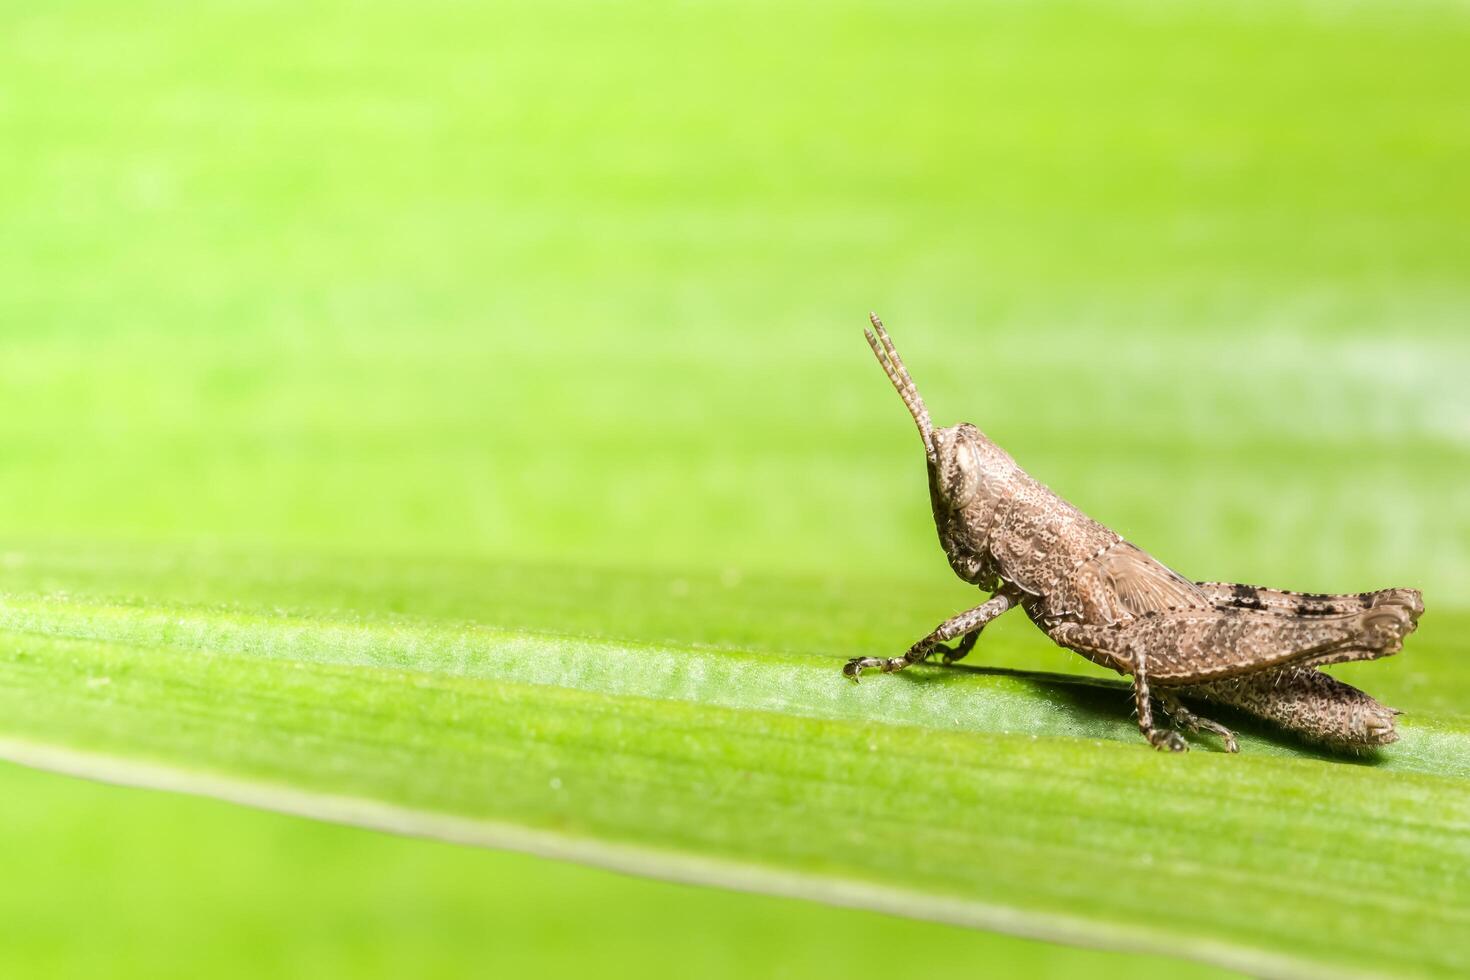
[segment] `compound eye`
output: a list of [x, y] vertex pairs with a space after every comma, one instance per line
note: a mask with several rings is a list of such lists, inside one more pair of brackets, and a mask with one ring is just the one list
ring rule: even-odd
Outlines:
[[967, 505], [978, 493], [981, 480], [980, 463], [974, 445], [967, 441], [956, 440], [949, 448], [950, 463], [946, 491], [949, 505], [953, 509], [958, 509]]

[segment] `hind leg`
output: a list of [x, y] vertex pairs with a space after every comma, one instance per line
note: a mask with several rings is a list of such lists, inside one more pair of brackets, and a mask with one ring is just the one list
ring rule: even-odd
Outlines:
[[1219, 681], [1210, 684], [1178, 689], [1180, 693], [1235, 707], [1294, 733], [1306, 740], [1344, 751], [1363, 752], [1397, 741], [1394, 718], [1397, 713], [1362, 691], [1312, 668], [1289, 667], [1278, 670]]
[[1412, 621], [1417, 622], [1424, 609], [1421, 592], [1413, 589], [1395, 588], [1360, 593], [1342, 594], [1303, 593], [1235, 583], [1203, 582], [1198, 584], [1217, 608], [1258, 610], [1296, 617], [1309, 617], [1342, 615], [1386, 605], [1396, 605], [1408, 612]]
[[[1140, 726], [1150, 743], [1160, 748], [1179, 750], [1183, 745], [1176, 733], [1154, 726], [1149, 703], [1151, 681], [1155, 687], [1180, 688], [1234, 680], [1289, 667], [1372, 658], [1396, 652], [1413, 623], [1408, 611], [1395, 605], [1362, 610], [1348, 615], [1303, 619], [1250, 610], [1188, 610], [1148, 614], [1118, 627], [1063, 622], [1047, 629], [1054, 641], [1120, 673], [1132, 674]], [[1270, 686], [1245, 685], [1240, 689], [1266, 701], [1272, 697]]]
[[1222, 609], [1192, 609], [1150, 613], [1114, 627], [1062, 622], [1046, 630], [1056, 643], [1124, 673], [1132, 673], [1136, 662], [1146, 657], [1148, 674], [1160, 686], [1192, 685], [1294, 665], [1311, 666], [1387, 656], [1401, 649], [1403, 638], [1414, 628], [1411, 613], [1397, 604], [1386, 604], [1344, 615], [1301, 618], [1254, 610]]

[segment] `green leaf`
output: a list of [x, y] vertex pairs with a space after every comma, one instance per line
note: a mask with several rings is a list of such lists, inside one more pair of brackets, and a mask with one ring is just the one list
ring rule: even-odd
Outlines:
[[[32, 765], [125, 783], [172, 788], [335, 821], [588, 862], [645, 875], [785, 894], [1087, 945], [1183, 955], [1259, 974], [1454, 973], [1470, 966], [1463, 938], [1470, 924], [1463, 870], [1470, 861], [1470, 725], [1449, 715], [1405, 719], [1403, 740], [1371, 761], [1319, 755], [1246, 725], [1241, 756], [1226, 756], [1205, 740], [1183, 758], [1148, 750], [1129, 717], [1126, 689], [1112, 680], [1000, 669], [931, 667], [853, 685], [838, 674], [843, 656], [880, 650], [874, 611], [912, 587], [795, 579], [754, 581], [456, 563], [297, 562], [235, 554], [177, 555], [53, 551], [11, 552], [4, 564], [1, 756]], [[984, 638], [977, 661], [1045, 641], [1016, 628]]]
[[[9, 757], [85, 775], [179, 788], [330, 817], [1101, 945], [1154, 950], [1270, 973], [1466, 973], [1470, 542], [1470, 180], [1470, 14], [1463, 3], [814, 0], [250, 3], [74, 2], [0, 7], [0, 736]], [[11, 972], [49, 976], [279, 974], [455, 976], [482, 972], [600, 974], [618, 944], [631, 973], [672, 949], [666, 975], [981, 972], [1045, 974], [1063, 950], [829, 909], [618, 881], [581, 869], [493, 854], [422, 846], [188, 800], [147, 798], [4, 768], [2, 947]], [[1330, 592], [1422, 587], [1430, 611], [1400, 657], [1338, 672], [1405, 711], [1402, 740], [1370, 761], [1328, 757], [1243, 723], [1243, 755], [1160, 756], [1142, 746], [1117, 680], [1055, 648], [1015, 614], [992, 627], [965, 667], [843, 682], [845, 656], [893, 653], [974, 599], [937, 554], [916, 439], [858, 333], [870, 308], [885, 314], [937, 422], [976, 422], [1036, 477], [1190, 576]], [[1088, 963], [1137, 977], [1139, 959], [1089, 956]]]

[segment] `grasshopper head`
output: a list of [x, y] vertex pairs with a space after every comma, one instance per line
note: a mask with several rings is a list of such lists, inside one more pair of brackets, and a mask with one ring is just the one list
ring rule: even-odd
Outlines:
[[925, 449], [932, 506], [940, 539], [954, 570], [965, 580], [978, 584], [989, 581], [988, 542], [982, 529], [987, 527], [1001, 483], [1015, 465], [973, 425], [964, 423], [935, 430], [926, 408], [893, 343], [877, 315], [872, 314], [872, 330], [864, 333], [878, 360], [915, 421]]
[[980, 460], [980, 433], [976, 427], [968, 423], [961, 424], [937, 430], [933, 433], [934, 450], [929, 463], [931, 499], [937, 514], [961, 511], [975, 499], [981, 488], [982, 468]]
[[981, 474], [978, 450], [979, 430], [968, 422], [936, 430], [920, 395], [883, 324], [876, 314], [870, 314], [873, 330], [865, 331], [865, 335], [880, 363], [914, 420], [924, 445], [928, 465], [931, 491], [936, 514], [962, 509], [978, 492]]

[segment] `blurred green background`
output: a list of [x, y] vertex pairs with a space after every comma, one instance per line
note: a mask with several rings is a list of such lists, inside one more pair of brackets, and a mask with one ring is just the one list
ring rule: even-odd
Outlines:
[[[228, 548], [267, 554], [492, 561], [549, 576], [579, 568], [877, 583], [932, 590], [938, 610], [965, 601], [935, 548], [916, 440], [858, 334], [870, 307], [884, 313], [938, 421], [977, 422], [1039, 477], [1186, 573], [1318, 590], [1418, 585], [1442, 623], [1461, 623], [1470, 576], [1470, 111], [1470, 10], [1452, 3], [894, 2], [58, 3], [0, 12], [0, 548]], [[1164, 974], [1163, 961], [1110, 957], [763, 898], [698, 891], [510, 856], [472, 852], [4, 769], [0, 943], [19, 975], [405, 975], [572, 971], [660, 975], [967, 973], [983, 968]], [[1400, 707], [1460, 711], [1433, 673], [1448, 632], [1427, 618], [1427, 656], [1392, 664]], [[1022, 665], [1076, 670], [1037, 638]], [[895, 608], [900, 633], [930, 622]]]

